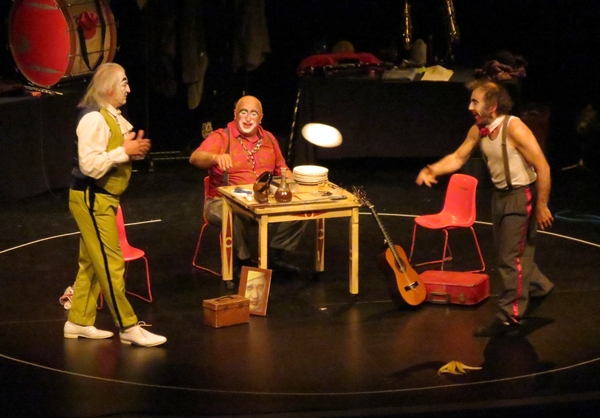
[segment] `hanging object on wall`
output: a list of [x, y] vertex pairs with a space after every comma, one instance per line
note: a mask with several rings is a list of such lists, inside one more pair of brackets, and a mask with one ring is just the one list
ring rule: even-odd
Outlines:
[[454, 56], [453, 47], [459, 43], [460, 39], [460, 34], [456, 19], [456, 14], [453, 3], [453, 0], [445, 0], [446, 4], [447, 19], [448, 31], [448, 41], [446, 54], [446, 58], [449, 63], [454, 63]]
[[404, 49], [408, 51], [412, 49], [412, 33], [413, 29], [411, 11], [411, 6], [408, 0], [405, 0], [403, 14], [402, 37]]
[[72, 79], [81, 78], [92, 73], [99, 65], [113, 60], [117, 49], [117, 33], [115, 20], [107, 0], [15, 0], [9, 15], [9, 43], [12, 55], [19, 70], [31, 83], [44, 87], [49, 87]]

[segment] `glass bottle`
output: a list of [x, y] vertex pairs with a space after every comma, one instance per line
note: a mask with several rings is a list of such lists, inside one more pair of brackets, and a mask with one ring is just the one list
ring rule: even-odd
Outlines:
[[275, 200], [280, 203], [286, 202], [290, 202], [292, 199], [292, 193], [287, 183], [286, 172], [286, 168], [281, 168], [281, 180], [279, 185], [275, 193]]

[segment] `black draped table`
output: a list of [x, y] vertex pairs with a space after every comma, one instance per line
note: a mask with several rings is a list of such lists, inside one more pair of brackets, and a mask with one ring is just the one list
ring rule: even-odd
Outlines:
[[[468, 109], [471, 93], [464, 85], [473, 75], [473, 70], [455, 70], [449, 81], [416, 81], [420, 76], [413, 81], [390, 80], [378, 77], [360, 76], [345, 77], [338, 75], [329, 77], [304, 76], [300, 83], [300, 95], [293, 134], [288, 155], [292, 165], [311, 164], [324, 159], [359, 158], [370, 158], [439, 157], [451, 152], [461, 144], [474, 120]], [[318, 148], [310, 144], [302, 137], [301, 128], [309, 122], [322, 123], [336, 127], [343, 135], [343, 143], [337, 148]]]
[[61, 89], [62, 95], [51, 96], [47, 94], [37, 97], [28, 96], [0, 98], [0, 201], [27, 198], [54, 189], [67, 187], [73, 162], [75, 133], [78, 113], [77, 104], [83, 93], [83, 88], [70, 87], [69, 89]]

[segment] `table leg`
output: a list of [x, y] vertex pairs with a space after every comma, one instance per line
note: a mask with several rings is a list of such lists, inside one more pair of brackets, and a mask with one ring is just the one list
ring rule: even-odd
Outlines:
[[349, 224], [350, 229], [349, 233], [350, 239], [349, 269], [350, 273], [349, 282], [350, 293], [356, 295], [359, 291], [359, 278], [358, 274], [359, 264], [359, 212], [358, 208], [353, 208]]
[[325, 219], [317, 219], [316, 238], [315, 268], [315, 271], [320, 272], [324, 271], [324, 261], [325, 239]]
[[259, 233], [258, 239], [259, 261], [259, 268], [263, 269], [267, 269], [268, 267], [268, 216], [265, 215], [260, 217], [258, 221], [259, 228], [258, 235]]
[[222, 212], [222, 234], [221, 247], [222, 269], [222, 279], [225, 281], [232, 281], [233, 245], [233, 236], [232, 213], [231, 208], [226, 199], [223, 199]]

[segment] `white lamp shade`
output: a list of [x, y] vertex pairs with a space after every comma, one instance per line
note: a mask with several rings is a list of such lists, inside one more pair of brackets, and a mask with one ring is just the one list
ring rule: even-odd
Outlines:
[[302, 136], [309, 142], [320, 147], [331, 148], [339, 146], [342, 142], [342, 135], [337, 129], [331, 126], [318, 123], [308, 123], [302, 129]]

